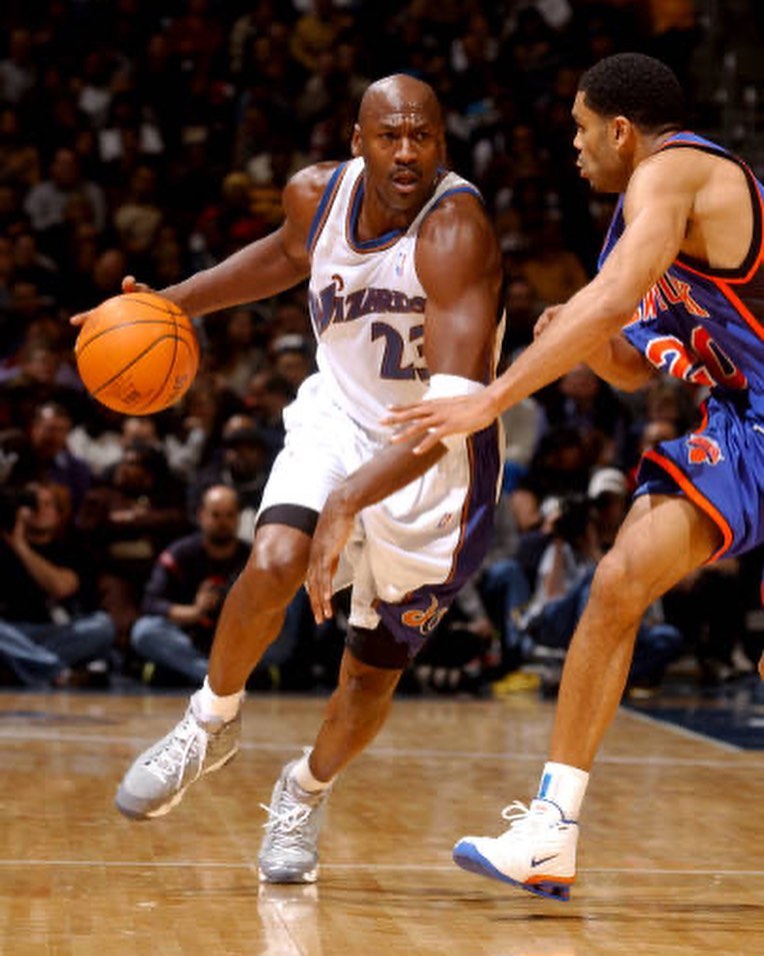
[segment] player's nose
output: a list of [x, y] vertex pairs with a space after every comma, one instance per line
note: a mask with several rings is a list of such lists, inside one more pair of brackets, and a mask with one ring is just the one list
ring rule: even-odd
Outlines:
[[416, 156], [416, 148], [413, 138], [404, 135], [398, 139], [395, 154], [396, 161], [400, 163], [412, 163]]

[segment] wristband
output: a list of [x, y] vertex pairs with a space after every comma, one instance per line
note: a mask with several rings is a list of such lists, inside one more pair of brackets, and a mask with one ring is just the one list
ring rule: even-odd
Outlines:
[[[442, 373], [436, 373], [430, 376], [428, 389], [423, 397], [424, 401], [447, 398], [456, 398], [465, 397], [479, 393], [485, 389], [485, 384], [457, 375]], [[461, 445], [465, 440], [467, 436], [461, 432], [443, 437], [439, 440], [450, 450]]]

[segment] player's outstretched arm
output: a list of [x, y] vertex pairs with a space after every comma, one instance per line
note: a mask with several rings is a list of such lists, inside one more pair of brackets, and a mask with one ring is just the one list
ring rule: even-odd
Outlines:
[[[283, 191], [284, 220], [279, 228], [263, 238], [256, 240], [209, 269], [203, 270], [176, 284], [157, 291], [180, 307], [188, 316], [197, 316], [272, 296], [292, 287], [308, 277], [310, 265], [307, 243], [310, 227], [324, 189], [336, 164], [323, 163], [308, 167], [295, 174]], [[136, 282], [133, 277], [126, 277], [122, 286], [122, 292], [147, 291], [148, 287]], [[81, 325], [87, 317], [87, 311], [71, 318], [72, 325]]]
[[563, 306], [545, 330], [484, 393], [464, 398], [424, 402], [392, 410], [383, 422], [399, 428], [395, 441], [419, 440], [414, 452], [424, 453], [448, 435], [483, 427], [489, 414], [498, 414], [555, 380], [578, 363], [594, 360], [605, 344], [616, 335], [632, 317], [641, 299], [663, 274], [679, 252], [696, 193], [678, 158], [665, 154], [646, 161], [635, 171], [627, 191], [625, 205], [626, 228], [598, 275]]

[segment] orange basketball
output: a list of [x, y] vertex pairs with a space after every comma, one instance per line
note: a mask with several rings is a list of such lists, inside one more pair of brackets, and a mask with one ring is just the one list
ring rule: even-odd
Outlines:
[[128, 415], [148, 415], [162, 410], [179, 400], [188, 389], [198, 369], [200, 352], [197, 338], [190, 320], [176, 304], [153, 292], [137, 292], [114, 296], [91, 311], [76, 340], [75, 353], [79, 373], [86, 388], [101, 403], [114, 410]]

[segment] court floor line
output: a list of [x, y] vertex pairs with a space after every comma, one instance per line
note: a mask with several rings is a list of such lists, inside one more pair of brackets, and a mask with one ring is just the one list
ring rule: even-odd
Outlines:
[[[155, 860], [133, 861], [76, 860], [19, 858], [15, 859], [0, 859], [0, 866], [10, 869], [21, 866], [126, 869], [182, 869], [257, 870], [257, 863], [183, 860], [159, 861]], [[665, 875], [737, 877], [764, 877], [764, 870], [735, 868], [727, 870], [714, 867], [700, 868], [641, 867], [587, 867], [580, 872], [587, 874]], [[335, 871], [436, 872], [456, 872], [458, 868], [453, 864], [413, 864], [409, 862], [395, 863], [340, 863], [322, 862], [321, 871]], [[299, 888], [305, 888], [307, 884], [301, 884]]]
[[[541, 751], [536, 753], [507, 751], [497, 752], [403, 748], [372, 746], [365, 752], [371, 756], [443, 761], [448, 760], [543, 762], [547, 756]], [[3, 749], [2, 741], [16, 742], [70, 743], [79, 745], [126, 746], [137, 750], [156, 741], [156, 737], [110, 736], [99, 734], [87, 734], [52, 732], [3, 727], [0, 731], [0, 749]], [[669, 767], [746, 768], [764, 770], [764, 761], [752, 755], [750, 760], [735, 762], [733, 766], [725, 759], [682, 757], [663, 757], [659, 755], [626, 756], [602, 753], [597, 758], [597, 764], [665, 766]], [[714, 744], [720, 749], [736, 754], [751, 753], [740, 749], [639, 714], [635, 716], [671, 733], [687, 736], [705, 744]], [[260, 742], [242, 742], [240, 749], [246, 751], [286, 754], [302, 748], [305, 741], [277, 743]]]
[[626, 708], [620, 712], [638, 721], [661, 727], [671, 733], [691, 739], [701, 741], [712, 745], [727, 752], [738, 753], [744, 752], [745, 748], [723, 741], [716, 738], [651, 715], [643, 711], [639, 711]]

